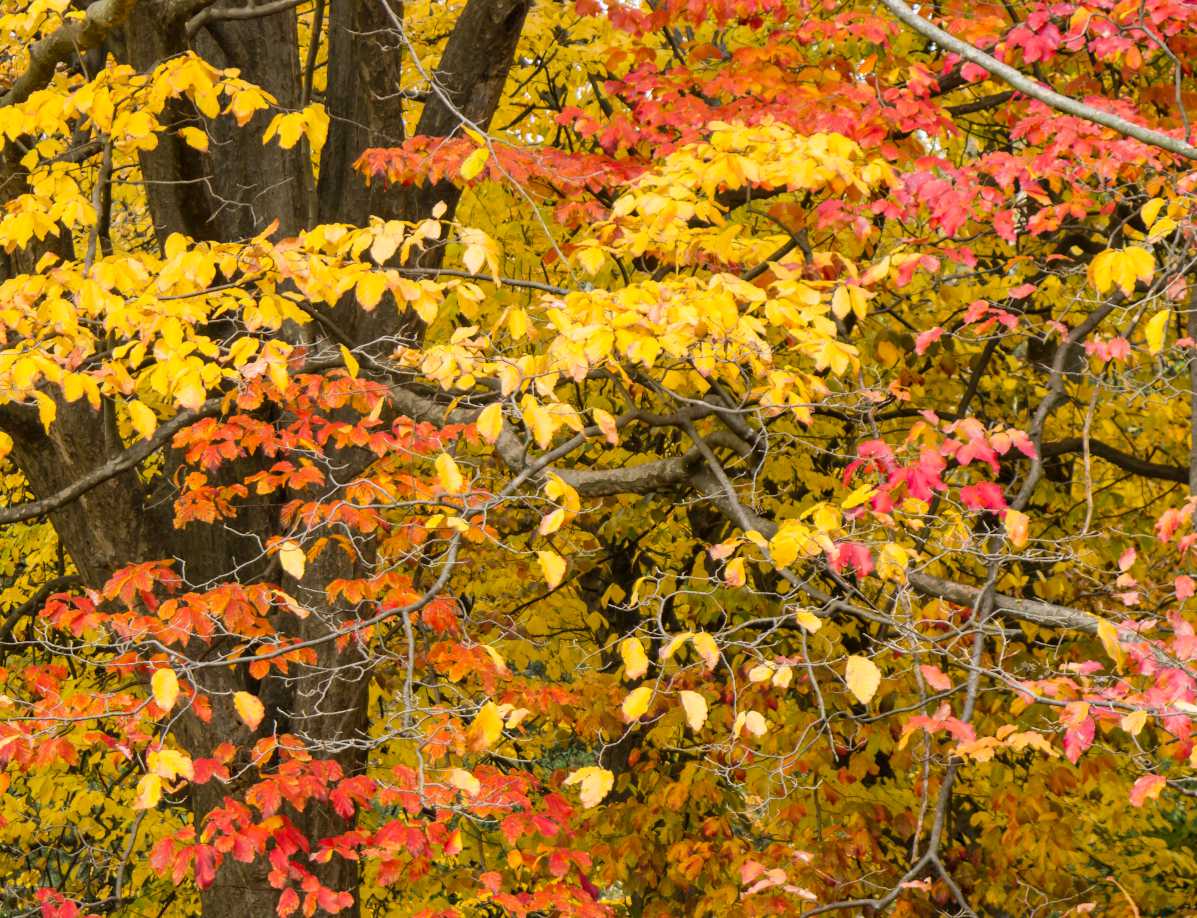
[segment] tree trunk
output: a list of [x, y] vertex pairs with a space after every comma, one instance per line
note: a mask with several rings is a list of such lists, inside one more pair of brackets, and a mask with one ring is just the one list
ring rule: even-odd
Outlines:
[[[454, 208], [460, 193], [450, 183], [406, 189], [371, 186], [352, 167], [363, 148], [402, 141], [403, 98], [398, 94], [403, 44], [390, 15], [403, 15], [399, 2], [385, 8], [381, 0], [329, 0], [327, 109], [333, 120], [318, 182], [312, 174], [302, 143], [289, 151], [260, 139], [270, 116], [262, 112], [242, 128], [226, 115], [206, 120], [187, 103], [173, 106], [170, 127], [201, 126], [212, 136], [207, 154], [188, 147], [169, 129], [141, 159], [147, 199], [159, 244], [173, 233], [220, 241], [242, 240], [278, 221], [277, 234], [294, 235], [314, 214], [322, 222], [366, 223], [370, 216], [409, 220], [425, 219], [439, 200]], [[116, 476], [50, 515], [60, 539], [86, 584], [98, 588], [121, 566], [145, 560], [173, 559], [189, 585], [230, 578], [261, 579], [269, 574], [260, 546], [280, 531], [278, 506], [256, 504], [239, 515], [234, 527], [193, 523], [181, 530], [173, 526], [174, 473], [182, 458], [168, 453], [162, 473], [146, 485], [134, 470]], [[319, 646], [317, 663], [287, 681], [273, 676], [254, 686], [244, 667], [200, 669], [198, 689], [213, 698], [213, 718], [207, 725], [188, 713], [177, 720], [174, 735], [193, 758], [208, 756], [221, 741], [245, 747], [274, 731], [295, 733], [338, 761], [347, 775], [363, 769], [369, 673], [361, 659], [329, 642]], [[177, 0], [143, 0], [105, 48], [143, 72], [191, 46], [216, 67], [239, 69], [243, 78], [266, 88], [288, 110], [301, 105], [304, 85], [294, 8], [253, 19], [211, 19], [189, 36], [185, 22], [205, 5]], [[444, 95], [432, 94], [419, 121], [419, 132], [446, 136], [458, 130], [463, 117], [480, 128], [490, 125], [531, 0], [470, 0], [451, 35], [435, 78]], [[123, 450], [110, 406], [96, 413], [85, 402], [60, 402], [56, 422], [46, 434], [31, 409], [7, 405], [0, 413], [0, 427], [14, 439], [14, 457], [37, 497], [53, 494]], [[264, 857], [246, 865], [227, 857], [201, 899], [204, 918], [256, 918], [274, 914], [278, 891], [270, 885]], [[330, 547], [310, 563], [302, 581], [287, 585], [313, 614], [292, 626], [290, 637], [316, 638], [342, 625], [344, 614], [325, 599], [325, 585], [334, 578], [361, 576], [361, 565]], [[346, 303], [337, 313], [358, 345], [396, 335], [403, 321], [392, 308], [365, 313]], [[353, 827], [326, 807], [314, 804], [291, 817], [312, 842]], [[211, 811], [240, 789], [213, 781], [192, 788], [192, 804], [197, 832]], [[267, 716], [253, 736], [232, 710], [231, 694], [253, 689], [267, 705]], [[325, 885], [356, 892], [358, 865], [335, 856], [327, 865], [309, 865]], [[25, 190], [17, 164], [8, 161], [0, 186], [5, 201]], [[6, 258], [5, 276], [31, 271], [44, 248]], [[257, 469], [244, 462], [220, 473], [226, 481], [240, 480]], [[244, 0], [219, 0], [214, 9], [245, 6]]]

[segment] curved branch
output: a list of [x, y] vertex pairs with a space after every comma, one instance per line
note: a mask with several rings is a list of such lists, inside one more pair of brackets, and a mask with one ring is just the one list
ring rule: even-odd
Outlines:
[[938, 45], [983, 68], [1026, 96], [1033, 98], [1059, 111], [1109, 128], [1121, 134], [1190, 160], [1197, 160], [1197, 148], [1183, 140], [1143, 126], [1058, 93], [1037, 83], [1017, 70], [968, 43], [957, 38], [918, 15], [904, 0], [880, 0], [904, 24]]

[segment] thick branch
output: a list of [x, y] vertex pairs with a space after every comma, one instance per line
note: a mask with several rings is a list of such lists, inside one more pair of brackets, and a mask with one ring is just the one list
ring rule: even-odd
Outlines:
[[[1144, 477], [1187, 484], [1189, 480], [1189, 470], [1181, 467], [1146, 461], [1103, 442], [1090, 439], [1089, 450], [1091, 454], [1097, 456], [1118, 467], [1133, 474]], [[1083, 439], [1079, 437], [1072, 437], [1042, 444], [1040, 452], [1043, 457], [1048, 457], [1083, 451], [1084, 447]]]
[[7, 92], [0, 96], [0, 107], [12, 106], [25, 101], [29, 96], [49, 83], [58, 64], [85, 50], [96, 47], [126, 18], [138, 0], [96, 0], [87, 7], [83, 18], [67, 22], [54, 32], [33, 44], [29, 51], [29, 66], [13, 83]]
[[1156, 131], [1058, 93], [1037, 83], [1020, 72], [970, 44], [955, 37], [920, 16], [902, 0], [882, 0], [883, 4], [901, 21], [912, 29], [938, 45], [985, 69], [1018, 91], [1059, 111], [1109, 128], [1121, 134], [1191, 160], [1197, 160], [1197, 148], [1181, 139]]
[[40, 499], [0, 509], [0, 524], [14, 523], [39, 517], [59, 509], [107, 481], [134, 467], [164, 446], [178, 431], [203, 418], [217, 414], [221, 406], [221, 399], [215, 398], [207, 401], [196, 411], [185, 411], [159, 426], [150, 438], [141, 440], [55, 493]]

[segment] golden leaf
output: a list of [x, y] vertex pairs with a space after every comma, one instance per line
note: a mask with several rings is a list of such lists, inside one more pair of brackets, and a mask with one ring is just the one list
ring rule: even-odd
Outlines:
[[637, 721], [647, 710], [653, 695], [653, 688], [649, 686], [640, 686], [633, 690], [626, 696], [621, 709], [625, 720], [629, 722]]
[[848, 687], [852, 694], [863, 704], [867, 704], [874, 696], [880, 684], [881, 678], [880, 672], [874, 663], [867, 658], [857, 655], [848, 657], [845, 676]]
[[625, 679], [639, 679], [648, 671], [648, 659], [642, 644], [637, 638], [630, 637], [623, 640], [620, 645], [620, 652], [625, 671]]
[[680, 699], [686, 715], [687, 723], [692, 730], [697, 731], [701, 729], [707, 720], [708, 708], [705, 698], [699, 693], [692, 691], [680, 691]]
[[254, 695], [243, 691], [239, 691], [234, 694], [233, 702], [236, 712], [244, 723], [252, 730], [256, 730], [263, 719], [265, 712], [263, 703]]
[[610, 791], [614, 782], [614, 775], [611, 771], [595, 766], [587, 766], [571, 772], [564, 782], [564, 786], [580, 785], [580, 799], [584, 808], [592, 808], [602, 801]]
[[163, 667], [156, 670], [151, 678], [151, 689], [155, 703], [164, 711], [168, 712], [175, 706], [179, 693], [179, 686], [177, 678], [173, 670], [167, 667]]

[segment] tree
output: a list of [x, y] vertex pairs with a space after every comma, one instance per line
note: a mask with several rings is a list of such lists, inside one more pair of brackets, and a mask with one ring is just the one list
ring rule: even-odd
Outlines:
[[1197, 8], [1174, 0], [1036, 4], [814, 4], [803, 1], [283, 0], [238, 6], [204, 0], [25, 1], [3, 9], [0, 427], [4, 434], [0, 860], [5, 913], [161, 915], [472, 915], [1177, 914], [1194, 899], [1194, 547], [1197, 483], [1192, 104]]

